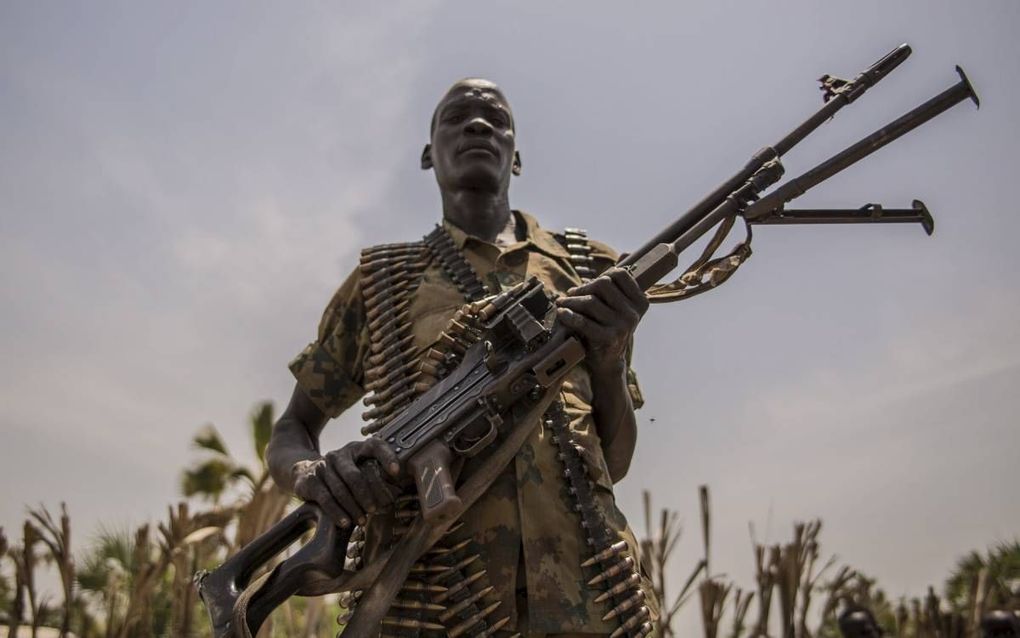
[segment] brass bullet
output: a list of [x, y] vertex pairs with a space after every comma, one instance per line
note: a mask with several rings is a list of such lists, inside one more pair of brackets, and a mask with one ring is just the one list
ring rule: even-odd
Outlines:
[[472, 594], [450, 607], [439, 616], [440, 621], [445, 622], [467, 608], [486, 595], [494, 590], [494, 587], [490, 586]]
[[[495, 622], [490, 624], [489, 628], [479, 635], [483, 638], [486, 638], [493, 635], [504, 627], [509, 622], [510, 618], [509, 617], [505, 617]], [[521, 634], [516, 634], [514, 635], [518, 636]]]
[[592, 586], [612, 578], [620, 574], [629, 569], [633, 569], [634, 563], [633, 558], [627, 556], [612, 566], [606, 569], [588, 582], [588, 586]]
[[448, 634], [449, 638], [456, 638], [469, 630], [493, 611], [501, 604], [501, 601], [496, 601], [484, 609], [473, 615], [450, 630]]
[[396, 598], [393, 603], [393, 607], [404, 609], [416, 610], [435, 611], [440, 612], [446, 609], [443, 605], [441, 605], [425, 601], [401, 598]]
[[608, 612], [607, 614], [603, 616], [603, 621], [607, 621], [620, 615], [640, 603], [644, 601], [645, 595], [643, 591], [639, 589], [631, 596]]
[[582, 563], [581, 567], [588, 567], [611, 557], [619, 554], [626, 549], [626, 545], [625, 541], [620, 541], [613, 544]]
[[618, 628], [610, 635], [610, 638], [619, 638], [624, 635], [630, 630], [647, 620], [649, 616], [648, 607], [642, 606], [637, 613], [630, 617]]
[[407, 580], [401, 590], [401, 591], [412, 592], [423, 592], [428, 593], [441, 594], [447, 591], [447, 588], [443, 586], [434, 584], [430, 584], [417, 580]]
[[382, 624], [403, 628], [416, 629], [422, 629], [441, 630], [445, 628], [442, 625], [432, 622], [408, 618], [396, 618], [387, 616], [382, 619]]
[[443, 593], [435, 597], [436, 602], [443, 602], [452, 596], [461, 591], [480, 579], [486, 574], [486, 570], [482, 570], [452, 585]]

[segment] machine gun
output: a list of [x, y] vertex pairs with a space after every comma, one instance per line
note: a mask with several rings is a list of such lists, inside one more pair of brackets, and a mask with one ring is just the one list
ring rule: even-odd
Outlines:
[[[552, 401], [565, 374], [586, 357], [581, 341], [555, 320], [554, 296], [533, 278], [494, 297], [469, 304], [454, 319], [433, 356], [423, 363], [434, 382], [422, 384], [421, 394], [397, 416], [373, 434], [390, 445], [415, 483], [421, 509], [398, 544], [357, 571], [343, 568], [351, 530], [338, 528], [312, 503], [302, 505], [215, 570], [195, 576], [199, 591], [208, 609], [217, 638], [253, 636], [274, 608], [293, 595], [316, 595], [345, 590], [364, 590], [364, 594], [344, 633], [360, 637], [375, 630], [412, 565], [489, 486], [515, 455]], [[924, 204], [916, 199], [910, 209], [888, 209], [872, 204], [852, 210], [789, 210], [786, 204], [821, 182], [967, 98], [978, 104], [978, 97], [959, 66], [960, 82], [812, 169], [764, 194], [784, 176], [780, 158], [841, 108], [857, 99], [910, 56], [911, 48], [904, 43], [851, 80], [822, 76], [825, 105], [780, 141], [757, 152], [744, 167], [655, 237], [620, 261], [653, 302], [677, 301], [712, 288], [726, 280], [749, 256], [752, 224], [918, 222], [929, 235], [934, 231], [933, 220]], [[675, 282], [657, 284], [677, 267], [679, 254], [714, 228], [718, 229], [699, 258]], [[745, 222], [748, 237], [729, 254], [720, 258], [713, 255], [738, 218]], [[253, 581], [253, 576], [313, 527], [315, 534], [300, 550]], [[469, 475], [457, 477], [451, 470], [458, 459], [485, 454]]]

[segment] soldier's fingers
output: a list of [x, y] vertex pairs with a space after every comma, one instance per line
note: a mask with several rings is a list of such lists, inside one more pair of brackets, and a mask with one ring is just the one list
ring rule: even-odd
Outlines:
[[633, 310], [632, 303], [622, 291], [617, 286], [614, 280], [608, 276], [603, 275], [592, 282], [592, 293], [600, 299], [615, 312], [622, 312], [626, 310]]
[[633, 306], [642, 316], [649, 306], [649, 302], [645, 294], [630, 272], [624, 268], [612, 267], [604, 273], [612, 279], [617, 286], [631, 302]]
[[[336, 454], [327, 454], [326, 458], [330, 466], [346, 487], [341, 494], [336, 494], [341, 503], [351, 514], [360, 525], [363, 521], [366, 511], [371, 511], [375, 509], [375, 499], [361, 475], [361, 470], [354, 461], [354, 456], [350, 454], [340, 453]], [[329, 484], [329, 489], [334, 489], [334, 484]]]
[[373, 458], [379, 462], [391, 476], [397, 476], [400, 471], [400, 465], [399, 460], [395, 452], [383, 440], [376, 437], [369, 437], [360, 445], [356, 456], [357, 460], [361, 460]]
[[612, 310], [612, 321], [610, 325], [633, 331], [641, 320], [641, 314], [634, 306], [631, 300], [619, 289], [614, 280], [606, 276], [598, 278], [599, 285], [596, 289], [596, 295]]
[[596, 280], [591, 280], [565, 290], [567, 295], [570, 296], [589, 294], [592, 292], [593, 282]]
[[375, 496], [368, 484], [364, 472], [355, 461], [353, 454], [342, 454], [335, 457], [334, 466], [344, 481], [350, 489], [352, 494], [362, 509], [369, 513], [375, 512]]
[[360, 520], [364, 515], [364, 513], [351, 495], [346, 484], [331, 466], [327, 465], [322, 474], [323, 481], [336, 502], [349, 514], [348, 525], [353, 520]]
[[565, 325], [579, 333], [589, 341], [598, 343], [609, 341], [612, 336], [608, 329], [579, 313], [567, 308], [561, 307], [556, 310], [558, 315]]
[[374, 496], [375, 501], [380, 508], [384, 508], [390, 505], [394, 500], [394, 496], [387, 487], [387, 483], [383, 477], [381, 468], [379, 464], [375, 462], [369, 462], [362, 465], [362, 470], [366, 480]]
[[302, 495], [295, 487], [295, 493], [305, 500], [315, 502], [333, 522], [343, 528], [349, 527], [351, 519], [349, 515], [337, 502], [323, 481], [317, 477], [313, 477], [302, 483]]
[[560, 306], [568, 308], [586, 316], [604, 325], [609, 325], [613, 323], [616, 318], [613, 311], [600, 298], [590, 294], [581, 296], [561, 297], [556, 301]]

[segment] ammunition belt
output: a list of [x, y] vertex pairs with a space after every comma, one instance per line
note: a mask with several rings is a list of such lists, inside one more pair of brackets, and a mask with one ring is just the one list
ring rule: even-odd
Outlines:
[[644, 594], [635, 558], [627, 554], [626, 543], [611, 531], [595, 497], [594, 482], [589, 479], [587, 466], [584, 462], [569, 426], [570, 420], [562, 402], [554, 402], [543, 416], [545, 428], [551, 433], [550, 442], [557, 447], [572, 506], [579, 516], [582, 532], [591, 551], [591, 557], [580, 565], [594, 573], [587, 586], [600, 591], [596, 603], [605, 603], [611, 608], [602, 618], [606, 621], [616, 618], [618, 625], [610, 637], [643, 638], [652, 632], [652, 627], [649, 610], [644, 604]]
[[578, 276], [584, 281], [594, 279], [598, 274], [595, 269], [594, 262], [591, 256], [592, 250], [586, 230], [578, 228], [568, 228], [564, 229], [562, 242], [569, 255], [570, 262]]
[[[366, 389], [372, 393], [364, 404], [377, 406], [362, 415], [370, 423], [361, 430], [366, 435], [378, 430], [434, 380], [418, 370], [420, 363], [415, 355], [409, 313], [413, 293], [432, 257], [469, 302], [484, 298], [489, 292], [443, 226], [438, 226], [420, 242], [379, 246], [362, 252], [362, 292], [366, 305], [372, 351], [366, 371]], [[470, 540], [455, 542], [449, 536], [463, 524], [459, 522], [415, 564], [382, 623], [380, 635], [385, 637], [460, 636], [484, 637], [496, 635], [509, 621], [509, 617], [492, 617], [500, 603], [493, 599], [487, 573]], [[418, 509], [417, 496], [407, 495], [399, 498], [393, 516], [390, 543], [395, 545], [407, 530]], [[347, 568], [361, 568], [367, 532], [359, 527], [354, 530], [348, 552]], [[342, 593], [340, 603], [347, 611], [337, 619], [342, 624], [350, 618], [361, 594], [356, 591]], [[453, 337], [447, 336], [450, 346], [456, 345]], [[455, 332], [458, 342], [466, 336]]]
[[[649, 609], [644, 604], [644, 593], [640, 587], [641, 580], [635, 558], [627, 554], [626, 543], [611, 531], [595, 497], [594, 484], [588, 477], [588, 470], [569, 427], [569, 418], [561, 402], [555, 402], [544, 415], [544, 424], [551, 435], [550, 440], [557, 448], [573, 509], [578, 513], [581, 528], [592, 556], [581, 565], [594, 573], [588, 584], [590, 588], [601, 590], [595, 602], [604, 602], [611, 607], [602, 620], [617, 619], [618, 628], [611, 634], [612, 638], [623, 637], [642, 638], [652, 632]], [[598, 274], [591, 256], [592, 250], [586, 230], [578, 228], [565, 228], [563, 235], [563, 244], [570, 256], [570, 263], [583, 281], [594, 279]]]
[[369, 422], [361, 431], [365, 436], [378, 430], [414, 398], [413, 375], [417, 362], [415, 357], [412, 330], [408, 317], [412, 294], [421, 278], [428, 263], [428, 248], [424, 242], [412, 242], [371, 247], [361, 252], [360, 281], [368, 325], [370, 348], [365, 367], [365, 387], [369, 393], [364, 399], [364, 404], [372, 408], [362, 414], [362, 418]]
[[424, 238], [424, 242], [439, 262], [442, 268], [469, 302], [478, 300], [486, 296], [488, 292], [483, 282], [458, 248], [447, 230], [438, 224], [435, 229]]

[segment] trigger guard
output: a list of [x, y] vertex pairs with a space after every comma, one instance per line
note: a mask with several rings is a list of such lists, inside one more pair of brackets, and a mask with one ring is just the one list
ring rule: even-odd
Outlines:
[[488, 419], [487, 423], [489, 427], [485, 434], [480, 438], [472, 443], [467, 448], [463, 448], [459, 445], [460, 437], [454, 440], [451, 449], [458, 454], [467, 457], [473, 457], [495, 440], [497, 433], [497, 428], [495, 423]]

